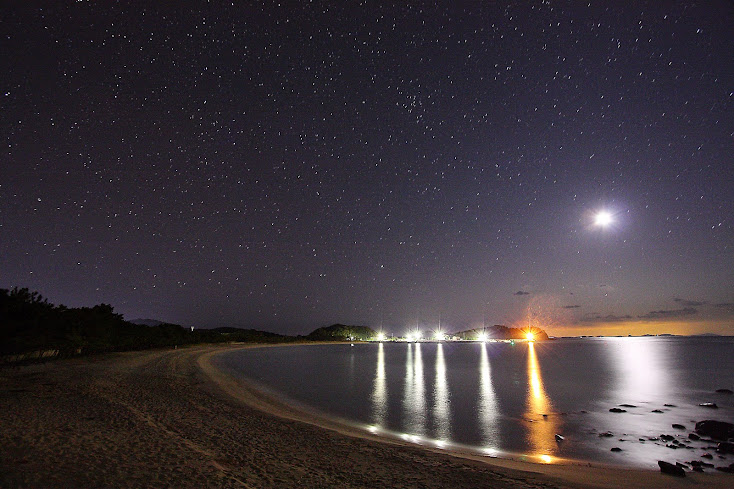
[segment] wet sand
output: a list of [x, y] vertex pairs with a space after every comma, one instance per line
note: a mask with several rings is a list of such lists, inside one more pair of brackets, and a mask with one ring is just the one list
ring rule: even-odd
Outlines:
[[300, 487], [495, 488], [730, 487], [734, 477], [726, 474], [690, 474], [683, 480], [656, 472], [581, 465], [544, 465], [442, 452], [375, 437], [366, 432], [289, 407], [218, 371], [210, 361], [215, 354], [241, 346], [210, 346], [171, 350], [115, 354], [0, 370], [0, 487]]

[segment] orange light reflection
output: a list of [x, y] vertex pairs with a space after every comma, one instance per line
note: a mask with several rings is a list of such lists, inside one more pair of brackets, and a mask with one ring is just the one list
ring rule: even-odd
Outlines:
[[551, 455], [558, 451], [554, 435], [558, 432], [558, 421], [552, 414], [552, 407], [551, 402], [544, 389], [540, 368], [535, 349], [535, 343], [528, 342], [528, 355], [527, 370], [529, 386], [528, 392], [526, 417], [530, 420], [529, 426], [528, 439], [532, 455], [539, 456], [541, 461], [549, 464], [552, 460]]

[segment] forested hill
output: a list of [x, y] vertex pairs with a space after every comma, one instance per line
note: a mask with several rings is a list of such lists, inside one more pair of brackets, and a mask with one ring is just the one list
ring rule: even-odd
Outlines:
[[373, 340], [376, 336], [376, 332], [371, 328], [364, 326], [354, 326], [338, 324], [319, 328], [315, 330], [306, 337], [307, 339], [319, 341], [366, 341]]
[[[488, 339], [526, 339], [528, 330], [523, 328], [513, 328], [501, 325], [494, 325], [483, 328], [479, 328], [467, 330], [455, 333], [455, 335], [463, 339], [472, 340], [476, 339], [483, 331]], [[535, 340], [548, 340], [549, 338], [546, 332], [539, 328], [531, 328]]]

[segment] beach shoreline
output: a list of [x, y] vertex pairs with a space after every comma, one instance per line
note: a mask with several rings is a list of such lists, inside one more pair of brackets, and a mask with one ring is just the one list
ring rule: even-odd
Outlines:
[[6, 415], [0, 427], [0, 486], [5, 487], [336, 487], [442, 487], [559, 488], [728, 487], [732, 479], [726, 474], [692, 474], [681, 480], [654, 471], [583, 465], [576, 463], [546, 465], [442, 450], [373, 434], [353, 426], [295, 408], [218, 369], [212, 362], [216, 355], [238, 349], [289, 345], [215, 345], [167, 350], [121, 353], [0, 370], [0, 407]]

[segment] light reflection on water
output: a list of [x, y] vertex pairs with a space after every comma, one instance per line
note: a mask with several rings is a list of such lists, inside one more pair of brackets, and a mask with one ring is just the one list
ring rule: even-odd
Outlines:
[[[685, 392], [680, 392], [678, 387], [685, 384], [685, 379], [679, 377], [670, 347], [670, 341], [662, 339], [624, 337], [605, 339], [605, 352], [610, 368], [611, 386], [606, 395], [598, 399], [596, 408], [590, 416], [593, 424], [599, 427], [600, 432], [611, 431], [617, 436], [601, 441], [590, 447], [590, 451], [605, 453], [615, 446], [623, 449], [623, 456], [629, 459], [643, 460], [656, 452], [661, 460], [670, 456], [666, 443], [655, 444], [648, 439], [670, 433], [672, 423], [685, 423], [691, 431], [696, 423], [690, 420], [701, 419], [706, 415], [697, 408], [697, 402], [681, 402], [681, 397], [685, 397]], [[609, 408], [625, 409], [626, 413], [610, 413]], [[689, 382], [695, 383], [696, 379], [690, 376]], [[690, 458], [677, 460], [686, 463]], [[641, 439], [646, 441], [631, 444]]]
[[[237, 352], [219, 357], [222, 367], [266, 385], [279, 394], [322, 411], [368, 426], [382, 433], [398, 433], [411, 442], [448, 447], [456, 443], [477, 448], [481, 452], [524, 454], [535, 460], [545, 457], [574, 458], [656, 468], [657, 460], [686, 461], [699, 456], [703, 447], [687, 450], [672, 450], [652, 438], [672, 431], [671, 423], [683, 423], [688, 429], [676, 434], [685, 442], [696, 421], [712, 417], [734, 423], [734, 396], [715, 395], [716, 388], [734, 388], [734, 339], [678, 338], [596, 338], [535, 343], [465, 343], [365, 344], [266, 349]], [[702, 402], [716, 402], [720, 409], [713, 411], [697, 406]], [[626, 413], [610, 413], [609, 408], [630, 403]], [[555, 441], [556, 432], [566, 437], [560, 444]], [[612, 437], [598, 437], [604, 431], [614, 432]], [[623, 452], [610, 453], [610, 448], [619, 446]]]
[[376, 368], [373, 391], [371, 395], [373, 410], [373, 420], [374, 424], [380, 427], [384, 425], [388, 404], [385, 365], [385, 357], [384, 346], [381, 342], [378, 347]]
[[488, 447], [500, 447], [499, 428], [498, 422], [499, 418], [499, 411], [495, 392], [492, 380], [492, 375], [486, 343], [482, 343], [480, 352], [479, 373], [479, 406], [477, 411], [479, 423], [482, 434], [482, 444]]
[[613, 366], [616, 376], [616, 398], [625, 399], [624, 403], [635, 403], [656, 401], [665, 402], [670, 398], [675, 381], [671, 367], [666, 360], [665, 342], [645, 341], [645, 338], [610, 338], [608, 342], [609, 364]]
[[406, 366], [406, 372], [403, 405], [403, 408], [406, 415], [406, 431], [413, 434], [421, 435], [425, 434], [426, 426], [426, 401], [424, 391], [423, 363], [420, 343], [408, 344]]
[[535, 350], [535, 343], [528, 343], [527, 372], [529, 388], [528, 389], [526, 417], [531, 421], [529, 425], [528, 438], [531, 454], [541, 456], [555, 453], [557, 446], [555, 439], [557, 431], [557, 418], [552, 412], [552, 404], [544, 388], [540, 365]]
[[434, 388], [434, 402], [433, 413], [435, 429], [436, 434], [439, 440], [445, 440], [449, 438], [451, 433], [450, 426], [450, 414], [449, 395], [446, 368], [444, 356], [443, 346], [440, 342], [437, 346], [435, 370], [436, 374]]

